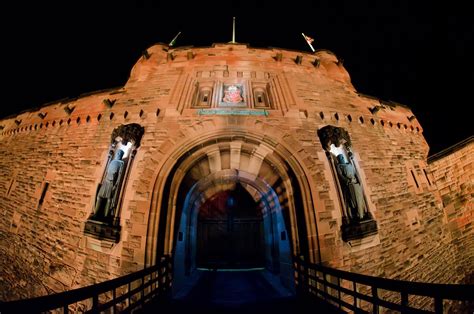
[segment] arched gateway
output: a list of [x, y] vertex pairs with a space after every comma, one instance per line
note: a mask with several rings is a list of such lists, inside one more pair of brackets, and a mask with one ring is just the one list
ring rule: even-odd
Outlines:
[[177, 291], [201, 269], [264, 269], [275, 277], [279, 277], [282, 285], [290, 290], [294, 289], [292, 255], [308, 257], [317, 251], [309, 239], [308, 222], [314, 221], [314, 211], [309, 210], [312, 206], [309, 185], [300, 163], [292, 153], [282, 145], [275, 146], [269, 137], [264, 140], [255, 134], [231, 129], [217, 130], [190, 140], [170, 157], [157, 174], [150, 217], [146, 256], [147, 263], [153, 264], [158, 256], [169, 254], [174, 256], [174, 277], [173, 288]]

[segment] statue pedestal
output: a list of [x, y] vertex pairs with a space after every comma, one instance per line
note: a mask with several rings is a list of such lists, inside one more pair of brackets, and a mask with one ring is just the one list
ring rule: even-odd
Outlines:
[[366, 219], [368, 220], [363, 220], [358, 222], [348, 223], [350, 224], [344, 223], [341, 227], [342, 239], [346, 242], [351, 240], [360, 239], [377, 233], [377, 224], [375, 220], [371, 219]]
[[84, 233], [87, 235], [99, 240], [110, 240], [116, 243], [120, 242], [120, 236], [121, 228], [119, 220], [117, 220], [111, 223], [101, 222], [103, 221], [94, 220], [89, 218], [86, 222], [84, 228]]

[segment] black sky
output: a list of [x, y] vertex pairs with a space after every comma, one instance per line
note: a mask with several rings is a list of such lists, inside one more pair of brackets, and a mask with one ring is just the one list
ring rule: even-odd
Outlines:
[[344, 65], [351, 75], [353, 84], [359, 92], [398, 102], [410, 107], [424, 128], [424, 134], [431, 148], [430, 154], [437, 152], [474, 134], [469, 111], [471, 107], [471, 92], [474, 88], [474, 24], [469, 10], [454, 3], [435, 8], [431, 1], [289, 1], [284, 5], [276, 1], [258, 1], [247, 4], [237, 1], [222, 1], [212, 5], [186, 1], [169, 1], [162, 3], [150, 1], [140, 1], [132, 3], [112, 2], [107, 5], [86, 5], [73, 2], [61, 5], [23, 4], [2, 8], [0, 23], [2, 86], [0, 118], [65, 97], [75, 97], [83, 93], [124, 85], [131, 69], [146, 48], [158, 42], [169, 42], [178, 31], [182, 32], [176, 45], [209, 46], [213, 43], [230, 41], [232, 16], [237, 18], [237, 41], [257, 47], [277, 47], [309, 51], [301, 32], [315, 38], [314, 48], [328, 49], [344, 60]]

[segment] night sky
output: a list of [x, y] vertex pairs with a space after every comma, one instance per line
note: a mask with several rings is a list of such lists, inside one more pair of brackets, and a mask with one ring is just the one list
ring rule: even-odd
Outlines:
[[237, 18], [237, 42], [250, 44], [255, 47], [278, 47], [311, 52], [300, 32], [313, 37], [315, 49], [328, 49], [344, 60], [344, 65], [351, 75], [353, 85], [359, 92], [398, 102], [410, 107], [424, 128], [424, 134], [431, 148], [430, 155], [473, 135], [474, 126], [468, 111], [473, 109], [471, 92], [474, 88], [474, 25], [468, 9], [450, 3], [436, 9], [431, 1], [288, 1], [285, 6], [275, 1], [255, 1], [250, 5], [235, 1], [218, 2], [212, 6], [196, 2], [170, 0], [163, 5], [156, 1], [140, 1], [125, 5], [120, 2], [110, 2], [108, 6], [68, 4], [52, 5], [20, 3], [14, 7], [2, 7], [0, 25], [2, 83], [1, 91], [0, 118], [65, 97], [76, 97], [83, 93], [124, 85], [134, 64], [146, 48], [158, 42], [168, 43], [179, 31], [183, 32], [175, 45], [207, 46], [231, 40], [232, 16]]

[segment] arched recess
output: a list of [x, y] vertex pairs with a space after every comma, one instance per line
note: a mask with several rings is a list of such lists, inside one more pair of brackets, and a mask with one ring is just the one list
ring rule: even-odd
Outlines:
[[[282, 209], [277, 195], [271, 186], [259, 178], [247, 172], [234, 169], [227, 169], [212, 173], [194, 184], [187, 194], [177, 228], [177, 237], [174, 250], [174, 267], [173, 288], [177, 290], [199, 266], [215, 268], [239, 268], [262, 267], [277, 275], [285, 287], [293, 290], [292, 261], [288, 233]], [[212, 221], [204, 230], [201, 220], [197, 218], [202, 215], [203, 207], [211, 201], [229, 191], [238, 191], [234, 195], [227, 198], [227, 208], [229, 200], [236, 203], [235, 212], [228, 215], [232, 218], [211, 217]], [[247, 194], [256, 205], [258, 212], [254, 215], [246, 208], [239, 205], [239, 201]], [[209, 253], [211, 260], [204, 261]], [[244, 210], [244, 215], [237, 215]], [[219, 246], [209, 248], [208, 246]]]
[[[179, 233], [183, 215], [194, 213], [192, 209], [204, 201], [198, 199], [198, 194], [205, 200], [213, 196], [213, 192], [226, 190], [225, 186], [238, 181], [245, 184], [247, 192], [252, 195], [263, 211], [276, 207], [283, 217], [284, 225], [278, 234], [271, 235], [287, 238], [292, 255], [302, 255], [312, 261], [319, 262], [319, 247], [317, 243], [316, 216], [312, 189], [314, 185], [309, 182], [310, 178], [297, 158], [298, 153], [291, 150], [282, 143], [265, 136], [233, 130], [220, 130], [201, 134], [196, 138], [176, 145], [177, 149], [169, 155], [158, 171], [153, 190], [153, 195], [149, 214], [145, 260], [146, 266], [155, 264], [158, 256], [177, 253], [177, 241], [186, 235]], [[261, 199], [265, 193], [270, 194], [269, 201], [278, 202], [278, 205], [266, 205]], [[192, 189], [201, 189], [205, 186], [207, 192], [194, 194]], [[193, 265], [193, 261], [187, 263]]]

